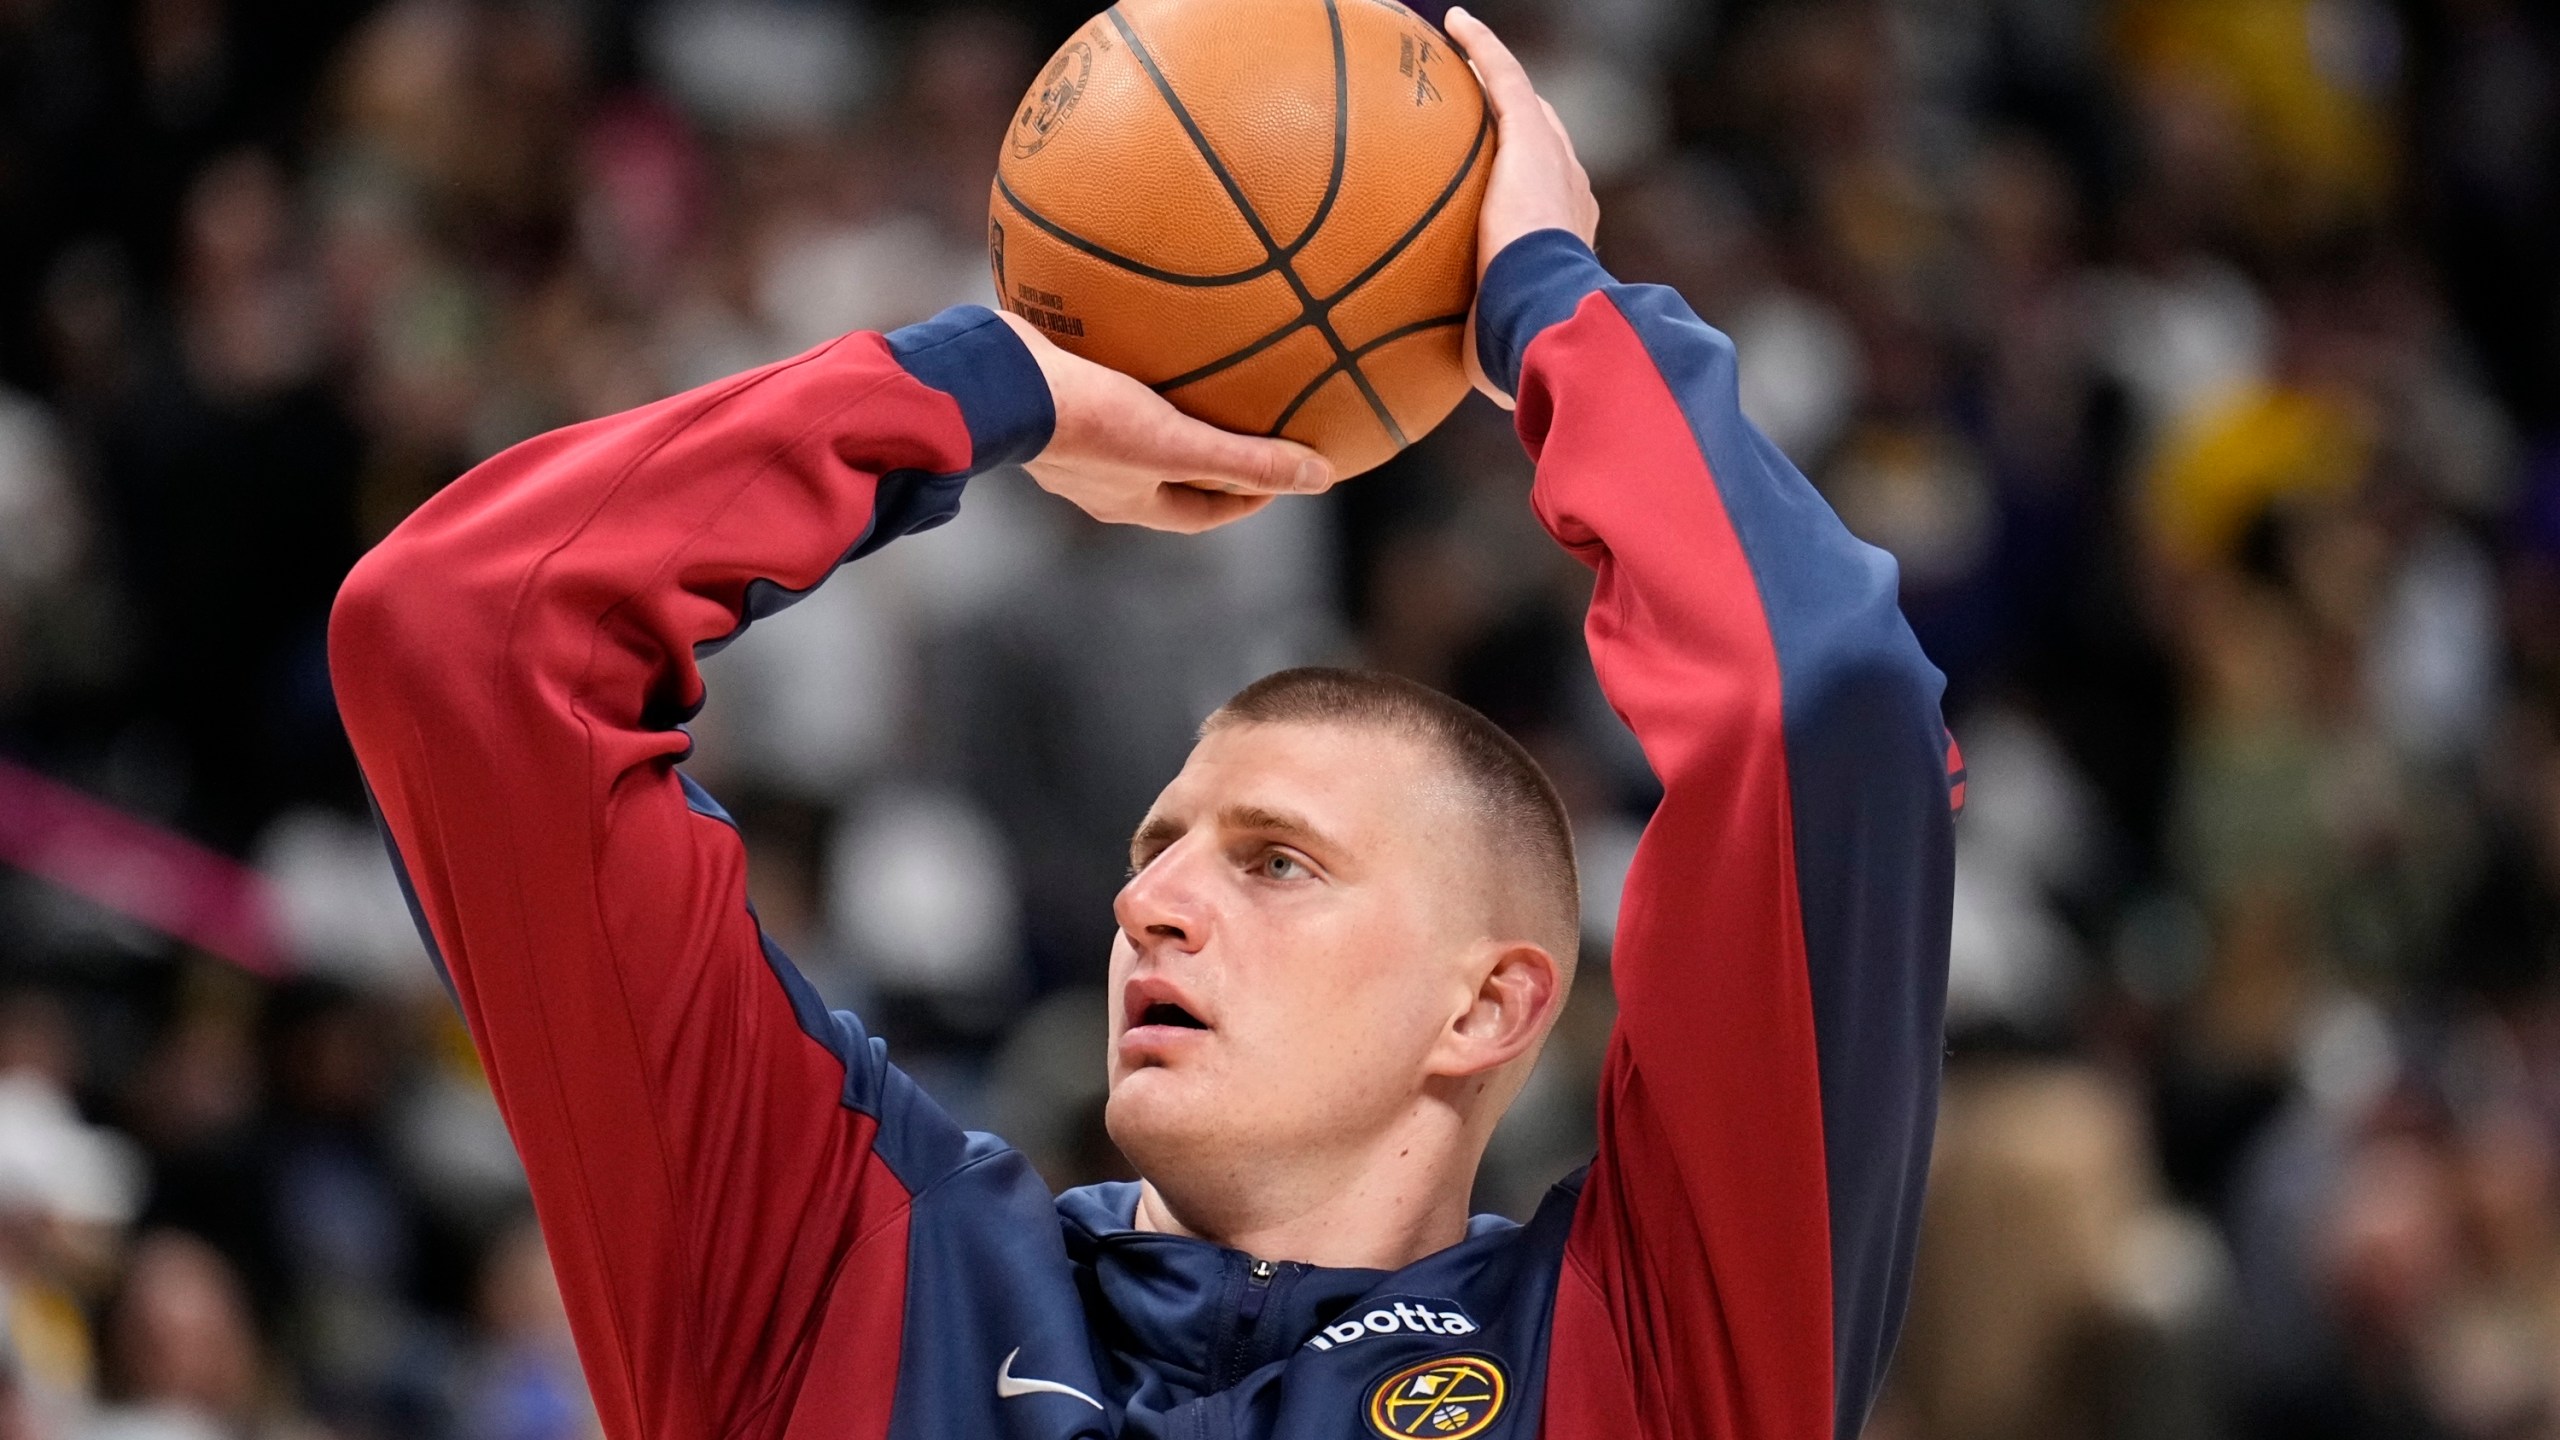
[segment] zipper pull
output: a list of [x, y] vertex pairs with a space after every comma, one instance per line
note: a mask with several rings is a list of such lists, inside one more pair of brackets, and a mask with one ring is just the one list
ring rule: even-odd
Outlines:
[[1255, 1259], [1249, 1268], [1247, 1289], [1242, 1299], [1240, 1318], [1243, 1325], [1249, 1328], [1257, 1324], [1277, 1271], [1276, 1264], [1267, 1260]]

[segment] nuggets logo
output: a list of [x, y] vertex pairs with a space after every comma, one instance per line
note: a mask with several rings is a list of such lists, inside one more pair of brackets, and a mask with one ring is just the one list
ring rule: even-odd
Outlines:
[[1507, 1377], [1500, 1364], [1485, 1356], [1447, 1356], [1405, 1368], [1386, 1377], [1372, 1389], [1366, 1411], [1372, 1431], [1384, 1440], [1464, 1440], [1482, 1434], [1502, 1414], [1507, 1398]]
[[1043, 74], [1036, 92], [1027, 97], [1012, 127], [1010, 141], [1013, 154], [1026, 159], [1038, 152], [1068, 120], [1091, 77], [1092, 47], [1079, 38], [1061, 49]]

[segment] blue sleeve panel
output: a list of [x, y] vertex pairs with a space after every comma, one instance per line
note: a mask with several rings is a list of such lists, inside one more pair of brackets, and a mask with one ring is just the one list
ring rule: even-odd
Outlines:
[[1951, 745], [1938, 710], [1943, 680], [1923, 654], [1898, 608], [1895, 561], [1853, 537], [1803, 474], [1741, 414], [1733, 345], [1668, 288], [1617, 283], [1577, 237], [1552, 229], [1517, 240], [1492, 262], [1480, 298], [1478, 358], [1494, 383], [1518, 393], [1532, 346], [1551, 331], [1570, 338], [1521, 402], [1586, 424], [1612, 402], [1625, 410], [1620, 427], [1648, 425], [1640, 383], [1557, 369], [1614, 354], [1590, 306], [1605, 304], [1623, 319], [1679, 410], [1747, 564], [1760, 615], [1670, 615], [1706, 587], [1678, 573], [1678, 555], [1612, 541], [1648, 524], [1645, 476], [1576, 473], [1573, 455], [1543, 454], [1540, 485], [1628, 569], [1649, 562], [1656, 572], [1627, 582], [1649, 598], [1604, 623], [1595, 603], [1594, 646], [1604, 674], [1698, 662], [1699, 639], [1765, 626], [1780, 688], [1787, 809], [1819, 1076], [1832, 1292], [1834, 1427], [1843, 1440], [1859, 1432], [1877, 1390], [1904, 1311], [1935, 1122], [1952, 895]]

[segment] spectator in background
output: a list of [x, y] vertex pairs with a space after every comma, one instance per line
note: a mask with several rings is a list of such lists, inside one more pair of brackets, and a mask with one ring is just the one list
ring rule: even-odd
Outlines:
[[215, 1250], [182, 1232], [162, 1231], [144, 1235], [134, 1247], [120, 1291], [107, 1310], [108, 1404], [75, 1433], [79, 1440], [303, 1440], [313, 1434], [280, 1405], [237, 1276]]
[[337, 395], [318, 381], [323, 360], [299, 196], [271, 157], [247, 150], [226, 154], [192, 178], [182, 215], [177, 302], [169, 335], [150, 345], [95, 441], [100, 492], [112, 512], [142, 651], [131, 671], [143, 715], [176, 745], [188, 786], [182, 810], [207, 836], [245, 846], [280, 798], [342, 794], [344, 782], [315, 763], [332, 722], [324, 677], [312, 667], [333, 582], [355, 555], [349, 502], [362, 444]]
[[122, 1136], [80, 1120], [67, 1091], [75, 1060], [61, 1012], [35, 998], [15, 997], [0, 1020], [0, 1335], [10, 1356], [11, 1407], [36, 1434], [55, 1434], [82, 1416], [98, 1376], [98, 1349], [90, 1319], [93, 1305], [115, 1276], [124, 1229], [138, 1212], [140, 1159]]
[[491, 1248], [479, 1282], [478, 1307], [482, 1338], [476, 1354], [466, 1367], [465, 1392], [460, 1405], [462, 1433], [488, 1440], [586, 1440], [599, 1432], [570, 1337], [566, 1314], [538, 1228], [527, 1219], [506, 1230]]

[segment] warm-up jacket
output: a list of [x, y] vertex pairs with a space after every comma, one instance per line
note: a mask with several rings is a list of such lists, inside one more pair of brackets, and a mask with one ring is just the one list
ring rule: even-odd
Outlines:
[[450, 485], [356, 567], [330, 633], [338, 700], [423, 929], [455, 992], [525, 1164], [597, 1406], [615, 1440], [1155, 1439], [1848, 1440], [1864, 1421], [1903, 1312], [1935, 1108], [1958, 783], [1933, 671], [1898, 611], [1892, 561], [1851, 537], [1798, 471], [1739, 414], [1733, 348], [1668, 290], [1615, 283], [1580, 241], [1549, 230], [1498, 256], [1480, 295], [1481, 357], [1519, 395], [1518, 432], [1539, 466], [1530, 504], [1555, 539], [1598, 571], [1586, 633], [1600, 683], [1664, 788], [1628, 878], [1610, 967], [1621, 1009], [1600, 1087], [1597, 1155], [1522, 1224], [1479, 1216], [1462, 1242], [1394, 1272], [1320, 1268], [1131, 1228], [1135, 1187], [1109, 1184], [1055, 1196], [999, 1137], [962, 1132], [848, 1012], [828, 1012], [749, 911], [742, 842], [721, 808], [680, 770], [703, 691], [697, 659], [890, 539], [951, 518], [970, 475], [1036, 454], [1054, 424], [1045, 384], [1021, 342], [989, 312], [967, 307], [891, 335], [854, 334], [788, 361], [514, 447]]

